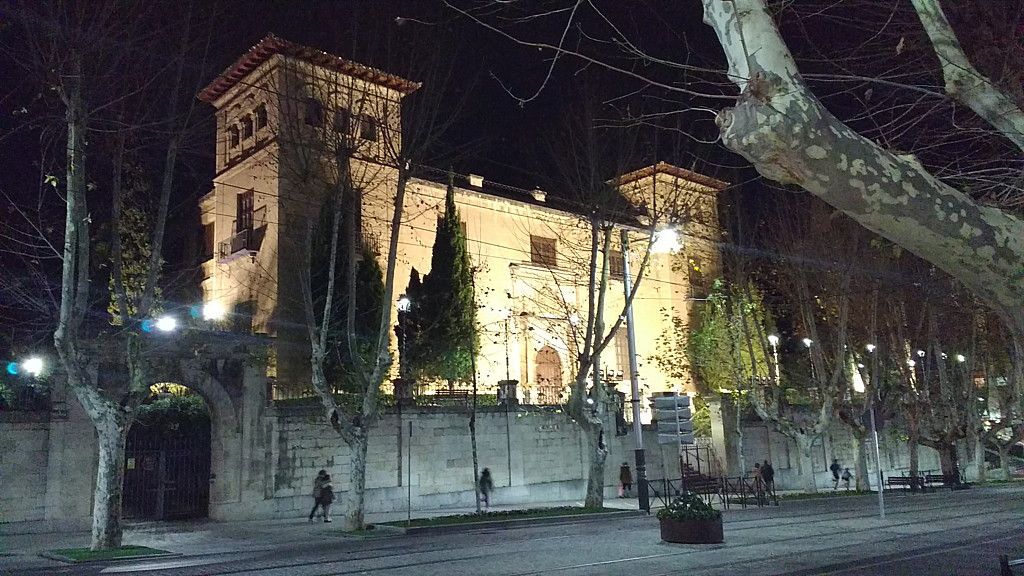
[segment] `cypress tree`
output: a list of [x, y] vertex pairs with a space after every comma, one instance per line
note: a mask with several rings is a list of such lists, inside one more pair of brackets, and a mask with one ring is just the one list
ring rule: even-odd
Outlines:
[[430, 272], [424, 276], [422, 286], [417, 289], [410, 284], [410, 289], [419, 292], [413, 305], [416, 330], [414, 362], [411, 373], [422, 378], [447, 381], [450, 387], [457, 381], [472, 377], [471, 356], [477, 344], [475, 321], [476, 312], [473, 291], [473, 271], [454, 198], [454, 183], [450, 176], [445, 199], [445, 211], [439, 221], [433, 246]]

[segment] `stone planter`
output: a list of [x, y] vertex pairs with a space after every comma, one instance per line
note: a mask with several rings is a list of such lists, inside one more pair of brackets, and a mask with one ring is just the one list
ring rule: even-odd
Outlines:
[[720, 518], [709, 520], [685, 520], [663, 519], [659, 520], [660, 524], [661, 537], [663, 541], [674, 543], [697, 544], [703, 544], [720, 543], [724, 541], [722, 519]]

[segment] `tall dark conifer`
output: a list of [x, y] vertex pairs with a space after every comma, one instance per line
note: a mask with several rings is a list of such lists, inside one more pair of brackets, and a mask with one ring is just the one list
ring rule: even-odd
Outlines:
[[445, 211], [438, 224], [432, 253], [431, 270], [424, 278], [414, 308], [418, 332], [415, 346], [418, 351], [413, 357], [412, 373], [424, 379], [445, 380], [452, 387], [456, 381], [469, 379], [472, 375], [471, 356], [477, 343], [475, 324], [475, 304], [473, 292], [473, 271], [454, 198], [454, 184], [450, 176], [445, 202]]

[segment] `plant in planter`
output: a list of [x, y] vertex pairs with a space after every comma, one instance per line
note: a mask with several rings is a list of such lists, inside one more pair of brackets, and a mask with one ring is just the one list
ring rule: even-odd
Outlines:
[[713, 543], [720, 543], [724, 541], [721, 512], [715, 509], [695, 494], [687, 492], [673, 500], [670, 505], [658, 511], [657, 516], [660, 522], [661, 537], [665, 542], [698, 544]]

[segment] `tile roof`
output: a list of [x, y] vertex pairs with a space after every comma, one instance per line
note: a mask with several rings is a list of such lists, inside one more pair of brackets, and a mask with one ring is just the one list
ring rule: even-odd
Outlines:
[[660, 161], [654, 165], [642, 168], [619, 176], [609, 182], [614, 185], [620, 186], [661, 173], [673, 176], [718, 190], [722, 190], [728, 187], [728, 183], [715, 178], [669, 164], [664, 161]]
[[396, 90], [404, 95], [409, 94], [420, 88], [421, 83], [411, 81], [392, 74], [339, 57], [317, 49], [291, 42], [271, 34], [261, 40], [198, 93], [199, 100], [212, 104], [247, 74], [276, 54], [292, 57], [355, 77], [362, 79], [368, 82]]

